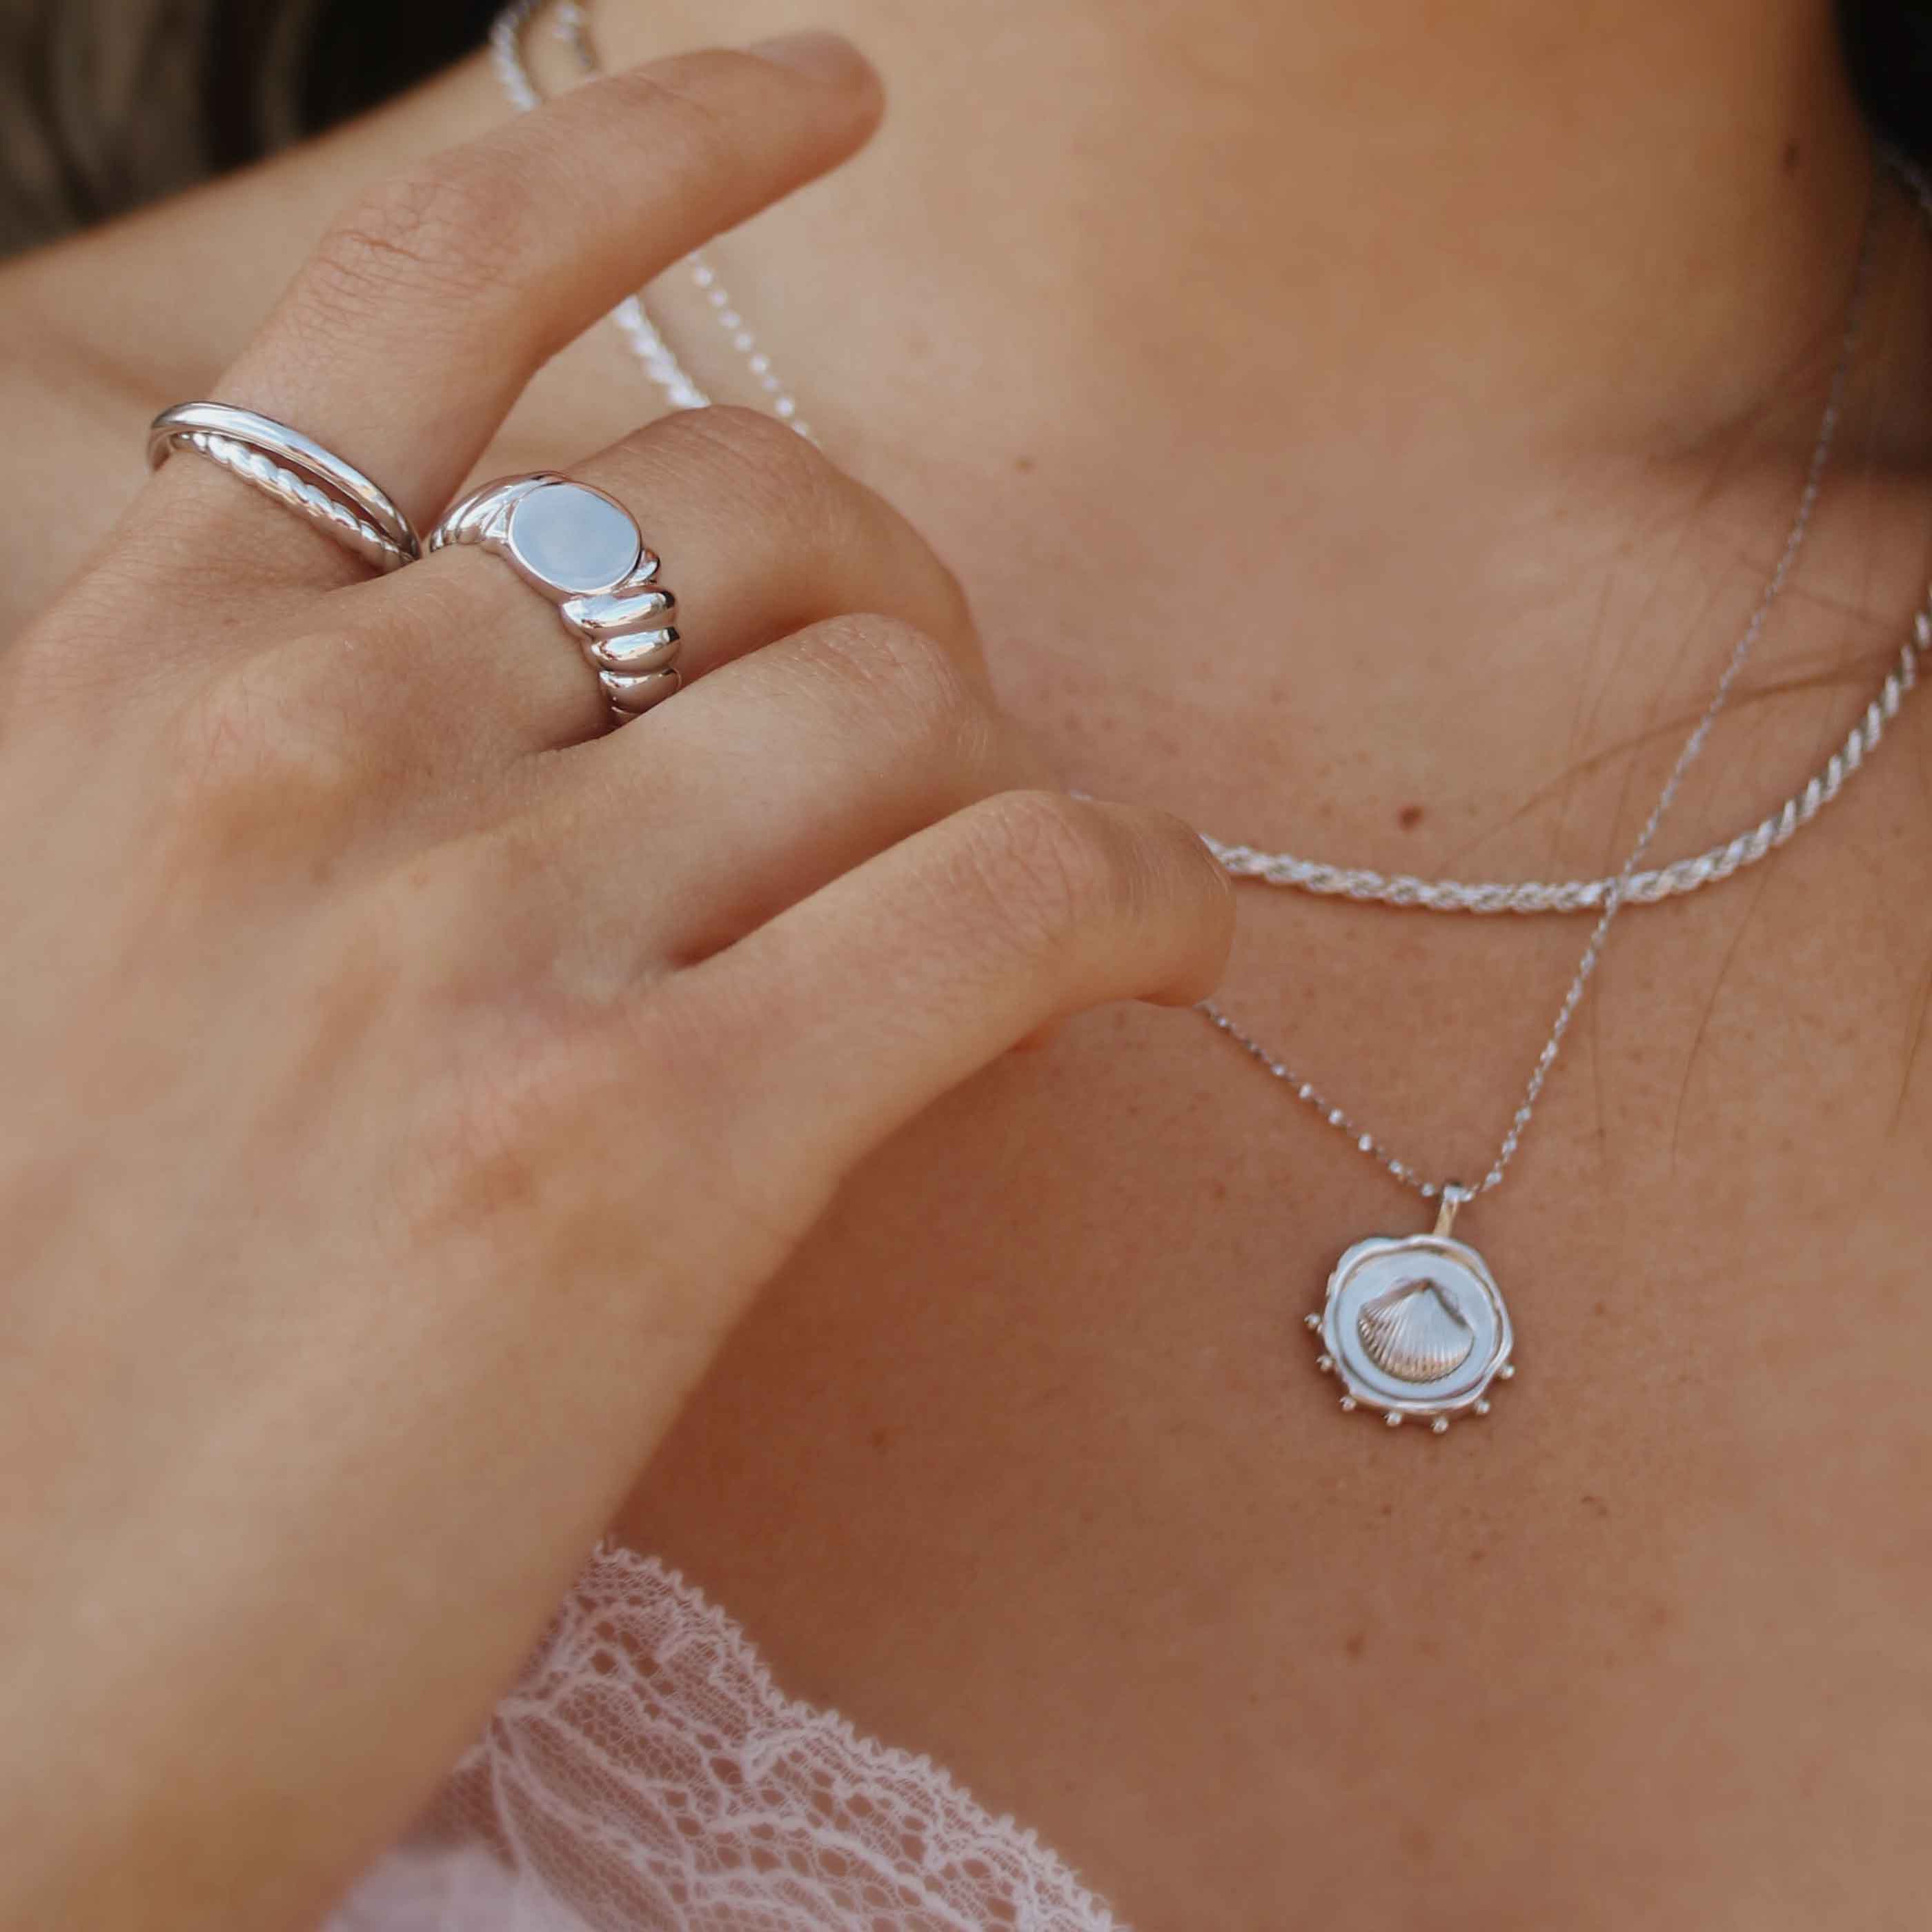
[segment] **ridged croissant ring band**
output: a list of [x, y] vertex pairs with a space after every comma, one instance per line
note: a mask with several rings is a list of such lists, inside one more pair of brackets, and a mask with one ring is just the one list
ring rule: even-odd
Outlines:
[[628, 511], [604, 492], [558, 475], [544, 472], [497, 480], [464, 497], [447, 514], [429, 539], [431, 551], [452, 544], [476, 544], [504, 558], [526, 582], [553, 604], [599, 679], [615, 724], [629, 722], [679, 690], [679, 633], [671, 623], [676, 598], [656, 581], [660, 562]]

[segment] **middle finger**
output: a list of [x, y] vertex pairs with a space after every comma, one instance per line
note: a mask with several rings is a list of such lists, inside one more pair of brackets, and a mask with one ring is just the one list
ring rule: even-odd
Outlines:
[[[756, 411], [715, 407], [668, 416], [568, 473], [622, 503], [663, 560], [658, 582], [676, 596], [681, 671], [688, 680], [821, 620], [860, 610], [898, 620], [938, 640], [974, 681], [985, 677], [964, 599], [955, 580], [904, 518], [789, 429]], [[359, 610], [388, 657], [380, 691], [385, 716], [434, 716], [484, 764], [601, 736], [610, 722], [605, 693], [554, 605], [497, 556], [466, 544], [442, 550], [397, 576], [340, 593], [339, 608]]]

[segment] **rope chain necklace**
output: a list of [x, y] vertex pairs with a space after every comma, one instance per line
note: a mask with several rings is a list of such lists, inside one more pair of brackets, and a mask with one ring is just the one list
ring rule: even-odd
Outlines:
[[[1865, 214], [1840, 343], [1799, 497], [1776, 564], [1622, 868], [1605, 878], [1508, 884], [1430, 880], [1328, 864], [1204, 838], [1230, 874], [1322, 896], [1437, 913], [1532, 914], [1594, 911], [1598, 916], [1496, 1154], [1476, 1184], [1429, 1178], [1246, 1031], [1211, 999], [1198, 1007], [1210, 1024], [1360, 1153], [1438, 1210], [1432, 1232], [1402, 1238], [1372, 1236], [1348, 1247], [1331, 1272], [1323, 1306], [1304, 1318], [1322, 1345], [1316, 1366], [1340, 1379], [1342, 1410], [1377, 1410], [1390, 1428], [1414, 1418], [1442, 1435], [1457, 1416], [1488, 1414], [1492, 1385], [1514, 1377], [1514, 1331], [1508, 1310], [1487, 1263], [1453, 1231], [1462, 1208], [1503, 1184], [1618, 915], [1626, 907], [1659, 903], [1726, 880], [1780, 848], [1811, 822], [1858, 770], [1919, 680], [1921, 659], [1932, 649], [1932, 596], [1916, 614], [1897, 661], [1839, 748], [1799, 791], [1744, 833], [1701, 854], [1646, 871], [1641, 865], [1728, 702], [1802, 552], [1822, 488], [1857, 349], [1873, 254], [1876, 182]], [[554, 32], [587, 76], [602, 71], [580, 0], [514, 0], [493, 26], [490, 47], [502, 89], [514, 108], [527, 112], [542, 101], [523, 56], [526, 34], [536, 17], [554, 5]], [[791, 395], [706, 258], [695, 250], [686, 263], [707, 306], [778, 418], [815, 442]], [[610, 317], [646, 374], [675, 407], [708, 405], [636, 295]], [[1902, 154], [1883, 154], [1932, 224], [1932, 182]]]

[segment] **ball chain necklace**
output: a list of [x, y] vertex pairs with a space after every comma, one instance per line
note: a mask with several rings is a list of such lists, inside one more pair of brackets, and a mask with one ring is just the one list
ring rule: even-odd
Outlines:
[[[1596, 922], [1496, 1154], [1474, 1184], [1430, 1178], [1244, 1030], [1211, 999], [1198, 1007], [1209, 1022], [1362, 1154], [1438, 1210], [1432, 1232], [1403, 1238], [1376, 1236], [1353, 1244], [1334, 1265], [1322, 1307], [1304, 1318], [1319, 1341], [1318, 1368], [1339, 1378], [1342, 1409], [1377, 1411], [1390, 1428], [1414, 1418], [1442, 1435], [1457, 1416], [1487, 1414], [1492, 1385], [1514, 1375], [1513, 1324], [1500, 1289], [1482, 1256], [1453, 1234], [1459, 1210], [1503, 1184], [1620, 911], [1703, 890], [1762, 860], [1810, 824], [1858, 772], [1918, 680], [1921, 659], [1932, 647], [1932, 598], [1916, 613], [1898, 658], [1840, 747], [1797, 794], [1730, 842], [1652, 870], [1640, 868], [1689, 771], [1701, 754], [1794, 568], [1810, 526], [1836, 434], [1856, 349], [1873, 250], [1876, 193], [1868, 204], [1835, 363], [1796, 508], [1774, 568], [1622, 867], [1605, 878], [1504, 884], [1393, 876], [1205, 839], [1229, 874], [1312, 894], [1444, 914], [1596, 914]], [[490, 43], [499, 77], [512, 105], [527, 112], [542, 99], [523, 58], [526, 33], [536, 17], [555, 3], [554, 32], [587, 75], [601, 70], [579, 0], [517, 0], [496, 20]], [[702, 252], [686, 259], [694, 284], [776, 416], [814, 442], [791, 395]], [[710, 401], [671, 350], [637, 295], [610, 318], [645, 371], [675, 407], [703, 407]], [[1932, 184], [1902, 155], [1884, 156], [1932, 222]]]

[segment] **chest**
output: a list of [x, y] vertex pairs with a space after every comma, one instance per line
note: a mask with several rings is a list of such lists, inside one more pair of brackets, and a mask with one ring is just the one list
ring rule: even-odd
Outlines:
[[[1925, 1855], [1912, 1799], [1932, 1721], [1922, 1605], [1932, 1571], [1923, 1498], [1932, 1448], [1920, 1396], [1932, 1342], [1922, 1292], [1924, 1136], [1906, 1065], [1911, 988], [1874, 982], [1847, 1000], [1828, 961], [1787, 946], [1761, 976], [1738, 962], [1750, 916], [1711, 902], [1746, 933], [1724, 954], [1635, 921], [1594, 1024], [1581, 1027], [1510, 1186], [1467, 1217], [1515, 1311], [1520, 1370], [1488, 1417], [1438, 1439], [1340, 1414], [1300, 1323], [1340, 1250], [1364, 1234], [1416, 1232], [1427, 1216], [1189, 1013], [1094, 1016], [1044, 1053], [1016, 1056], [921, 1123], [857, 1178], [800, 1261], [761, 1301], [633, 1498], [623, 1527], [729, 1603], [794, 1690], [949, 1766], [992, 1808], [1030, 1822], [1136, 1926], [1384, 1924], [1436, 1900], [1445, 1923], [1804, 1923], [1798, 1901], [1831, 1891], [1848, 1923], [1894, 1924]], [[1344, 937], [1325, 970], [1264, 931], [1238, 966], [1257, 1012], [1438, 1149], [1498, 1132], [1558, 989], [1540, 959], [1492, 965], [1479, 989], [1495, 1023], [1442, 1034], [1402, 999], [1402, 965]]]
[[[1932, 922], [1918, 740], [1906, 726], [1883, 764], [1762, 873], [1621, 928], [1508, 1188], [1467, 1220], [1515, 1314], [1521, 1372], [1488, 1418], [1437, 1439], [1340, 1414], [1300, 1323], [1340, 1251], [1364, 1234], [1419, 1232], [1429, 1216], [1190, 1013], [1108, 1012], [992, 1070], [884, 1150], [757, 1307], [638, 1486], [620, 1528], [725, 1604], [795, 1692], [949, 1766], [986, 1803], [1035, 1827], [1138, 1928], [1444, 1924], [1900, 1924], [1927, 1868], [1917, 1802], [1932, 1736], [1932, 1670], [1924, 1644], [1932, 1320], [1923, 1292], [1928, 1126], [1921, 1047]], [[1421, 1166], [1473, 1170], [1492, 1153], [1584, 940], [1577, 928], [1458, 924], [1286, 902], [1258, 892], [1247, 902], [1230, 1006]], [[1105, 608], [1111, 566], [1074, 574], [1051, 544], [1016, 559], [1010, 519], [932, 530], [956, 562], [1005, 566], [987, 616], [1004, 689], [1054, 738], [1080, 779], [1184, 806], [1255, 794], [1250, 744], [1199, 707], [1155, 720], [1040, 644]], [[606, 344], [541, 383], [490, 466], [509, 470], [608, 437]], [[71, 419], [70, 497], [111, 513], [98, 482], [153, 400], [102, 393]], [[1366, 795], [1396, 810], [1400, 756], [1375, 769], [1329, 754], [1298, 762], [1290, 824]], [[1352, 854], [1360, 823], [1334, 823], [1336, 856]]]

